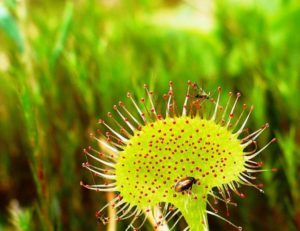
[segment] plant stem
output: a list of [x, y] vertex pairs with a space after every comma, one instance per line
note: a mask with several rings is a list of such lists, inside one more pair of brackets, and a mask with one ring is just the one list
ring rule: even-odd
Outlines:
[[209, 231], [207, 219], [206, 206], [206, 200], [198, 199], [197, 201], [191, 198], [188, 200], [181, 200], [178, 204], [174, 205], [180, 210], [186, 221], [190, 229], [188, 230], [193, 231]]

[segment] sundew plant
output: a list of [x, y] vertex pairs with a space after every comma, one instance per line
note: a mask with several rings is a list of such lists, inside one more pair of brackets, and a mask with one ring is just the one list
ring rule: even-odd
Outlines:
[[[212, 94], [205, 91], [196, 84], [188, 81], [186, 95], [182, 106], [177, 104], [172, 82], [170, 82], [167, 94], [160, 96], [156, 95], [144, 85], [147, 98], [137, 99], [130, 93], [126, 94], [129, 100], [128, 106], [121, 102], [114, 106], [114, 113], [108, 113], [109, 122], [103, 119], [98, 120], [102, 128], [92, 135], [98, 145], [90, 146], [83, 150], [88, 160], [82, 166], [93, 173], [94, 184], [80, 183], [86, 188], [101, 192], [115, 192], [115, 197], [96, 213], [97, 218], [105, 224], [115, 220], [131, 219], [126, 230], [140, 230], [148, 219], [153, 218], [155, 230], [173, 230], [181, 219], [185, 219], [187, 226], [183, 230], [200, 231], [209, 230], [207, 216], [211, 215], [220, 218], [238, 230], [243, 228], [234, 224], [218, 212], [216, 206], [219, 202], [224, 203], [227, 211], [229, 206], [236, 206], [233, 200], [233, 194], [245, 199], [245, 196], [239, 187], [245, 185], [254, 187], [263, 193], [262, 185], [255, 182], [255, 173], [269, 170], [261, 170], [262, 162], [256, 161], [256, 157], [272, 143], [277, 139], [274, 138], [259, 150], [256, 140], [270, 125], [266, 124], [252, 133], [245, 127], [254, 107], [244, 104], [240, 106], [238, 102], [241, 94], [229, 92], [225, 104], [221, 105], [222, 90], [219, 86]], [[108, 206], [112, 206], [117, 212], [111, 216], [107, 215], [106, 210]], [[97, 183], [97, 177], [104, 178], [103, 182]]]

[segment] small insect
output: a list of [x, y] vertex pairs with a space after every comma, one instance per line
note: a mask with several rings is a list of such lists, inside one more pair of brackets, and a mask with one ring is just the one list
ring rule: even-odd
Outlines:
[[198, 93], [196, 93], [195, 98], [205, 100], [206, 99], [210, 99], [210, 93], [211, 92], [207, 93], [201, 88], [200, 88]]
[[174, 185], [174, 188], [177, 193], [178, 192], [190, 191], [192, 188], [193, 184], [197, 183], [196, 182], [196, 179], [192, 177], [185, 177], [181, 179]]
[[108, 222], [108, 218], [104, 216], [104, 214], [97, 212], [96, 215], [97, 222], [101, 223], [99, 222], [102, 222], [105, 226]]

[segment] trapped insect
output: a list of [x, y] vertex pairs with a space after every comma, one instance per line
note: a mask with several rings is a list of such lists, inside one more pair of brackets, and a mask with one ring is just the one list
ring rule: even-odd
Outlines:
[[211, 92], [210, 94], [210, 92], [206, 93], [201, 87], [198, 92], [195, 94], [195, 98], [205, 100], [206, 99], [210, 99]]
[[196, 182], [196, 179], [193, 177], [186, 177], [184, 178], [183, 178], [177, 182], [174, 186], [175, 191], [178, 192], [190, 191], [192, 188], [193, 184], [197, 183]]
[[96, 215], [97, 222], [102, 223], [105, 225], [107, 224], [108, 220], [108, 218], [104, 216], [104, 214], [97, 212]]

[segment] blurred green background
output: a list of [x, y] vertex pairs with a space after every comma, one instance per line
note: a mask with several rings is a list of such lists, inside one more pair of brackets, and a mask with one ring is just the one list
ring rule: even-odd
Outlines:
[[[217, 1], [203, 0], [143, 0], [139, 1], [127, 0], [79, 0], [73, 1], [55, 0], [1, 0], [0, 5], [0, 218], [0, 230], [105, 230], [104, 226], [97, 223], [94, 215], [107, 201], [105, 194], [85, 190], [79, 186], [80, 180], [90, 181], [90, 175], [80, 166], [85, 160], [81, 150], [90, 143], [89, 133], [97, 128], [97, 119], [105, 116], [115, 103], [126, 98], [126, 92], [130, 91], [141, 97], [144, 92], [142, 85], [147, 82], [159, 95], [167, 92], [169, 80], [173, 80], [177, 96], [184, 96], [187, 79], [196, 81], [210, 91], [221, 85], [225, 91], [233, 90], [242, 92], [242, 101], [256, 106], [248, 128], [254, 130], [269, 121], [272, 128], [259, 139], [261, 145], [276, 136], [279, 141], [264, 152], [259, 158], [265, 162], [265, 166], [279, 168], [278, 172], [260, 174], [259, 179], [265, 186], [265, 195], [252, 188], [242, 187], [248, 199], [233, 198], [239, 203], [238, 208], [231, 208], [230, 220], [247, 230], [268, 231], [300, 230], [300, 128], [300, 94], [300, 2], [296, 0], [255, 1], [221, 0]], [[218, 219], [209, 217], [211, 230], [234, 230], [231, 226]], [[118, 230], [125, 230], [126, 221], [118, 224]], [[144, 230], [153, 230], [148, 224]]]

